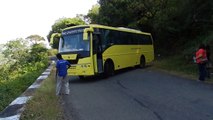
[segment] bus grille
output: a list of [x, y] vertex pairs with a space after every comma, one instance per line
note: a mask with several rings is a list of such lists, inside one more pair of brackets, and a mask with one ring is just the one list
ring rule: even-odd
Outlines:
[[77, 64], [78, 62], [78, 60], [66, 60], [72, 65], [73, 64]]
[[71, 66], [70, 69], [76, 69], [76, 66]]

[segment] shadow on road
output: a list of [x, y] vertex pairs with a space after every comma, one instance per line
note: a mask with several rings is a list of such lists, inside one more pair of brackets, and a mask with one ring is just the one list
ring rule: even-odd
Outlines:
[[78, 84], [91, 83], [96, 82], [101, 80], [105, 80], [107, 79], [103, 79], [102, 76], [89, 76], [87, 77], [83, 78], [85, 79], [81, 79], [78, 77], [71, 77], [69, 81], [69, 83], [74, 84]]
[[[137, 67], [128, 67], [130, 68], [126, 68], [119, 70], [115, 71], [115, 74], [113, 76], [105, 78], [103, 75], [104, 74], [100, 74], [95, 76], [88, 76], [83, 79], [81, 79], [78, 77], [70, 77], [69, 83], [75, 84], [79, 84], [90, 83], [106, 80], [110, 80], [109, 79], [120, 75], [123, 74], [136, 70], [141, 69]], [[148, 66], [147, 66], [144, 68], [142, 69], [146, 69], [152, 66], [150, 65]]]

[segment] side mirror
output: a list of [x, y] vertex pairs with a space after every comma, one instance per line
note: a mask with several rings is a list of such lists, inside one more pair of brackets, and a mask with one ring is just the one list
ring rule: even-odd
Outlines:
[[83, 34], [83, 40], [88, 40], [88, 32], [92, 32], [95, 31], [91, 28], [85, 28]]
[[61, 36], [61, 34], [59, 33], [53, 33], [51, 36], [50, 40], [50, 44], [53, 44], [54, 38], [56, 37], [60, 38]]
[[88, 34], [89, 33], [85, 32], [83, 34], [83, 40], [88, 40]]

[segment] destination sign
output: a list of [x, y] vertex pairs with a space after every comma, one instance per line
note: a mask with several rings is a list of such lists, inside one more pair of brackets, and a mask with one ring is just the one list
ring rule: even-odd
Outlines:
[[72, 30], [67, 30], [62, 32], [62, 35], [68, 35], [73, 34], [82, 33], [84, 29], [70, 29]]

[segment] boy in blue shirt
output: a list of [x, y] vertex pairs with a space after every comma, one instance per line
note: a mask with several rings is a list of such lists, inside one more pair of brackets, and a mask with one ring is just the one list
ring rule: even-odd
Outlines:
[[69, 83], [67, 77], [67, 69], [71, 67], [70, 63], [68, 61], [64, 60], [63, 59], [60, 53], [59, 52], [56, 56], [58, 60], [56, 64], [56, 75], [57, 79], [56, 86], [56, 95], [64, 94], [68, 95], [70, 91], [69, 90]]

